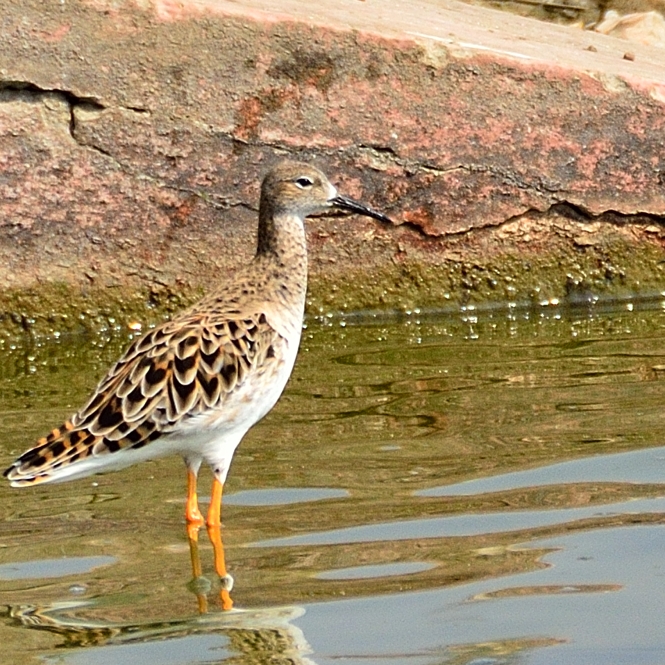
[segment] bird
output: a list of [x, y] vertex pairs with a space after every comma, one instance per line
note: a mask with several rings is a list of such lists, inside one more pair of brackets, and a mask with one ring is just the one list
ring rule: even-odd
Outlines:
[[[84, 405], [75, 414], [17, 458], [3, 473], [14, 488], [81, 478], [100, 472], [117, 470], [142, 461], [176, 453], [183, 457], [188, 475], [185, 517], [187, 524], [220, 527], [222, 495], [234, 452], [249, 429], [271, 410], [282, 394], [296, 361], [303, 323], [307, 282], [307, 252], [304, 218], [337, 210], [360, 214], [390, 224], [391, 218], [359, 202], [339, 194], [322, 171], [307, 162], [283, 161], [270, 170], [262, 181], [259, 206], [257, 247], [254, 258], [193, 306], [137, 338], [101, 380]], [[211, 498], [205, 521], [198, 504], [197, 478], [203, 461], [211, 467], [213, 475]]]

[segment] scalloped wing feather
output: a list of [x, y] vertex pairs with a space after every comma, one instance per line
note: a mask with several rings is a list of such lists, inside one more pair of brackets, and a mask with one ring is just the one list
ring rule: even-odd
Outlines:
[[280, 362], [285, 341], [269, 323], [263, 313], [233, 320], [212, 318], [196, 313], [157, 327], [136, 341], [132, 345], [102, 380], [86, 404], [61, 427], [54, 430], [16, 460], [3, 474], [16, 486], [58, 480], [60, 469], [87, 458], [116, 453], [127, 448], [140, 448], [177, 429], [189, 418], [209, 411], [214, 412], [222, 408], [227, 397], [252, 374], [271, 373]]

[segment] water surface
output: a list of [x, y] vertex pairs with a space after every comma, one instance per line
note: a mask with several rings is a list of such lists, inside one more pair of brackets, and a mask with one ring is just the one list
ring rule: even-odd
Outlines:
[[[1, 485], [0, 570], [2, 663], [208, 663], [212, 662], [385, 663], [655, 663], [664, 652], [665, 454], [665, 311], [657, 305], [603, 310], [542, 310], [427, 316], [420, 314], [308, 323], [295, 373], [276, 409], [247, 436], [237, 453], [225, 491], [223, 536], [236, 611], [221, 611], [211, 545], [202, 531], [197, 549], [203, 576], [192, 581], [191, 552], [183, 520], [185, 479], [184, 464], [174, 457], [70, 483], [17, 490]], [[0, 370], [0, 409], [5, 427], [0, 457], [3, 464], [77, 408], [130, 338], [124, 330], [110, 335], [5, 345]], [[208, 495], [211, 476], [202, 472], [200, 495]]]

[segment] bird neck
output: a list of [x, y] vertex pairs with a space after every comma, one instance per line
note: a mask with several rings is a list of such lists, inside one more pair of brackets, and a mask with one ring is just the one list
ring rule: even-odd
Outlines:
[[262, 264], [264, 274], [270, 275], [270, 281], [274, 288], [276, 298], [289, 308], [303, 309], [307, 283], [307, 258], [306, 237], [302, 218], [297, 215], [286, 213], [273, 213], [260, 210], [257, 249], [255, 261]]
[[277, 212], [266, 206], [262, 205], [260, 210], [259, 219], [257, 247], [257, 255], [270, 255], [278, 257], [283, 257], [288, 260], [301, 255], [306, 255], [306, 240], [304, 228], [304, 220], [298, 215], [286, 212]]

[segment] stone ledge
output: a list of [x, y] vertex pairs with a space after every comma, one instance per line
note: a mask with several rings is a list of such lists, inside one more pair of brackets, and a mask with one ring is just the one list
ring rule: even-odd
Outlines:
[[[374, 1], [280, 2], [281, 15], [271, 14], [268, 1], [74, 2], [46, 6], [36, 0], [21, 0], [3, 8], [0, 25], [4, 39], [0, 65], [0, 279], [7, 325], [67, 327], [66, 322], [121, 316], [163, 316], [176, 303], [187, 302], [252, 254], [259, 176], [285, 155], [315, 161], [347, 192], [391, 214], [401, 225], [387, 229], [370, 220], [320, 219], [308, 225], [312, 265], [310, 312], [502, 300], [526, 302], [577, 297], [582, 293], [622, 295], [659, 292], [665, 285], [661, 272], [665, 202], [665, 157], [661, 146], [665, 120], [665, 59], [658, 49], [453, 2], [412, 2], [407, 11]], [[67, 318], [56, 324], [53, 318], [57, 294], [65, 294]], [[629, 49], [635, 60], [622, 59]]]

